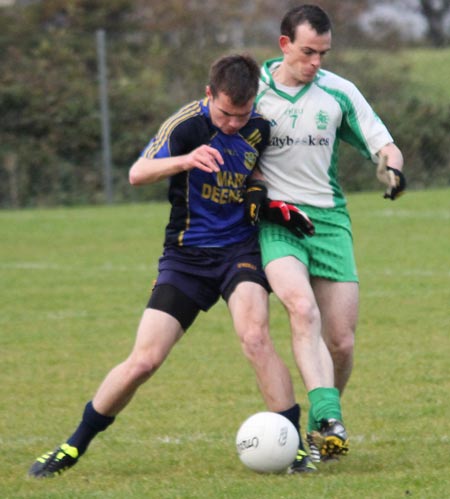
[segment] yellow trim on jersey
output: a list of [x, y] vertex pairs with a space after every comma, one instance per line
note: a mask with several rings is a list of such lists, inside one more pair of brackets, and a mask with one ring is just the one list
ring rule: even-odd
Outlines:
[[200, 105], [198, 101], [194, 101], [181, 108], [180, 110], [169, 118], [163, 123], [154, 139], [151, 142], [148, 148], [144, 150], [143, 156], [147, 158], [153, 158], [165, 143], [168, 137], [177, 125], [186, 120], [199, 114], [201, 110]]
[[260, 141], [261, 143], [262, 137], [259, 129], [255, 129], [246, 139], [247, 142], [254, 148], [256, 148], [256, 146]]
[[184, 235], [187, 230], [189, 230], [191, 221], [190, 213], [189, 198], [189, 185], [190, 187], [189, 179], [190, 173], [188, 170], [186, 177], [186, 212], [187, 214], [185, 222], [185, 228], [179, 232], [178, 237], [178, 246], [183, 246]]

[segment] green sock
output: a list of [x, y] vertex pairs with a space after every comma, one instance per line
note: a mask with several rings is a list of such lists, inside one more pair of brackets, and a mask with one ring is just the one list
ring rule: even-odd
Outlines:
[[310, 407], [308, 421], [308, 432], [315, 430], [320, 430], [320, 421], [323, 419], [337, 419], [342, 421], [342, 415], [339, 390], [333, 387], [329, 388], [320, 387], [310, 391], [308, 394], [308, 398], [310, 402]]

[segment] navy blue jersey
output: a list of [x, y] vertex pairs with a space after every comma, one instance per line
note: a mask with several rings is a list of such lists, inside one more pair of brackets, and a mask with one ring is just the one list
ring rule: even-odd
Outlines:
[[168, 198], [171, 204], [170, 221], [166, 228], [165, 245], [208, 247], [222, 247], [243, 241], [251, 236], [256, 230], [244, 220], [244, 207], [242, 201], [247, 179], [255, 167], [262, 152], [269, 140], [269, 122], [253, 111], [249, 121], [237, 134], [226, 135], [213, 125], [209, 117], [208, 98], [200, 101], [195, 101], [185, 106], [163, 123], [157, 134], [149, 143], [142, 153], [145, 158], [161, 158], [186, 154], [203, 144], [216, 148], [222, 155], [224, 162], [219, 173], [208, 173], [196, 168], [175, 175], [170, 178]]

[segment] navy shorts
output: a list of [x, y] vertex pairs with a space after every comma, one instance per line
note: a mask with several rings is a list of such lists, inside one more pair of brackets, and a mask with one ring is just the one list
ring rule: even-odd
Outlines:
[[[159, 261], [159, 272], [153, 293], [147, 306], [165, 311], [179, 319], [179, 311], [174, 309], [182, 308], [180, 301], [185, 297], [187, 303], [194, 307], [206, 311], [214, 305], [221, 295], [227, 302], [238, 283], [245, 281], [258, 283], [268, 291], [270, 290], [262, 265], [258, 240], [256, 236], [241, 243], [218, 248], [178, 247], [166, 247], [162, 256]], [[172, 298], [173, 304], [164, 306], [161, 305], [165, 300], [158, 296], [158, 287], [160, 287], [159, 296], [168, 292], [169, 287], [177, 289], [177, 299]]]

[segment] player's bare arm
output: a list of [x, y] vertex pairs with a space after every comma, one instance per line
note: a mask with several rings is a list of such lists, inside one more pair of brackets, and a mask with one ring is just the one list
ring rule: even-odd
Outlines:
[[377, 177], [387, 188], [384, 195], [384, 198], [394, 200], [402, 194], [406, 187], [406, 181], [402, 172], [403, 166], [403, 157], [399, 148], [393, 143], [389, 143], [380, 149], [380, 150], [377, 154], [378, 158]]
[[380, 149], [378, 153], [378, 157], [385, 156], [387, 160], [387, 165], [398, 170], [402, 171], [403, 167], [403, 156], [399, 148], [393, 143], [389, 143]]
[[133, 164], [129, 172], [129, 181], [131, 185], [151, 184], [182, 172], [197, 168], [209, 173], [218, 172], [223, 162], [223, 158], [218, 150], [207, 145], [202, 145], [187, 154], [173, 157], [148, 159], [150, 158], [141, 157]]

